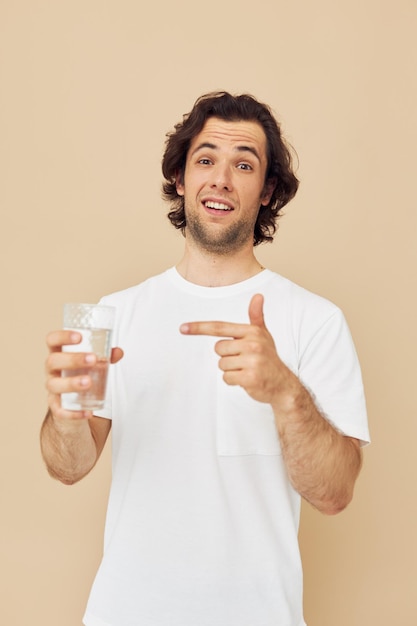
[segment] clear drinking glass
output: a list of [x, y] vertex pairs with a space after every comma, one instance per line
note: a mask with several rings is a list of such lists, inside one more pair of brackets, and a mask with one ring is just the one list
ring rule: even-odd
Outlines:
[[69, 352], [83, 352], [94, 353], [97, 357], [96, 365], [92, 368], [62, 371], [62, 376], [68, 376], [89, 375], [92, 379], [92, 386], [87, 390], [81, 390], [76, 392], [62, 393], [61, 402], [63, 408], [76, 411], [83, 410], [94, 410], [103, 408], [105, 403], [107, 376], [111, 350], [111, 338], [116, 308], [104, 305], [77, 303], [66, 303], [64, 307], [64, 316], [63, 321], [64, 329], [75, 330], [82, 335], [82, 341], [78, 344], [64, 346], [63, 350]]

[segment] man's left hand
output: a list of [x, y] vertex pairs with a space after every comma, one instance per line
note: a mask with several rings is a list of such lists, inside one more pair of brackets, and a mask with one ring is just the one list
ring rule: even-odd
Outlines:
[[183, 334], [192, 335], [206, 335], [220, 337], [225, 337], [215, 344], [215, 351], [220, 356], [219, 367], [224, 372], [223, 379], [228, 385], [238, 385], [244, 388], [249, 395], [256, 400], [272, 404], [274, 399], [285, 387], [286, 382], [291, 376], [290, 372], [278, 356], [273, 339], [265, 325], [263, 310], [264, 299], [261, 294], [257, 294], [252, 297], [249, 306], [249, 324], [244, 324], [216, 321], [210, 321], [192, 322], [181, 325], [180, 330]]

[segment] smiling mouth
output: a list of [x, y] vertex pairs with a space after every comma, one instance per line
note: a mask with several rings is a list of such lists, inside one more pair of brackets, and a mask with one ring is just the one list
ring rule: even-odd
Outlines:
[[204, 204], [207, 208], [224, 211], [233, 211], [232, 207], [222, 203], [212, 201], [208, 201], [204, 203]]

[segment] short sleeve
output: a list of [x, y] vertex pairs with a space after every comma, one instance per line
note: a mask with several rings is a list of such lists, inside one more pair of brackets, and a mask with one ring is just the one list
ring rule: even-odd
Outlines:
[[370, 442], [365, 398], [361, 370], [354, 344], [347, 324], [342, 312], [336, 306], [333, 312], [318, 328], [310, 337], [305, 336], [300, 354], [299, 365], [299, 376], [301, 381], [312, 394], [318, 408], [326, 419], [345, 435], [357, 438], [365, 445]]

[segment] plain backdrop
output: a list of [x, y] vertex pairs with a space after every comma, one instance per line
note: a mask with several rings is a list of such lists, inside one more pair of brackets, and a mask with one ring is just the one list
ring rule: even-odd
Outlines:
[[0, 445], [0, 623], [9, 626], [79, 626], [92, 580], [101, 556], [105, 510], [110, 478], [110, 444], [93, 473], [76, 486], [66, 487], [48, 477], [39, 454], [39, 428], [47, 406], [44, 386], [45, 334], [60, 326], [64, 301], [97, 301], [101, 295], [127, 287], [176, 263], [182, 251], [183, 238], [168, 222], [160, 191], [160, 163], [166, 134], [200, 95], [215, 89], [250, 93], [271, 105], [298, 154], [299, 193], [286, 209], [275, 242], [257, 249], [263, 264], [337, 303], [345, 312], [362, 364], [372, 437], [352, 505], [337, 517], [325, 517], [303, 504], [300, 538], [305, 574], [305, 615], [309, 626], [416, 626], [416, 425], [416, 131], [417, 3], [413, 0], [223, 1], [200, 3], [190, 0], [141, 2], [134, 0], [0, 0], [0, 132], [1, 366], [2, 414]]

